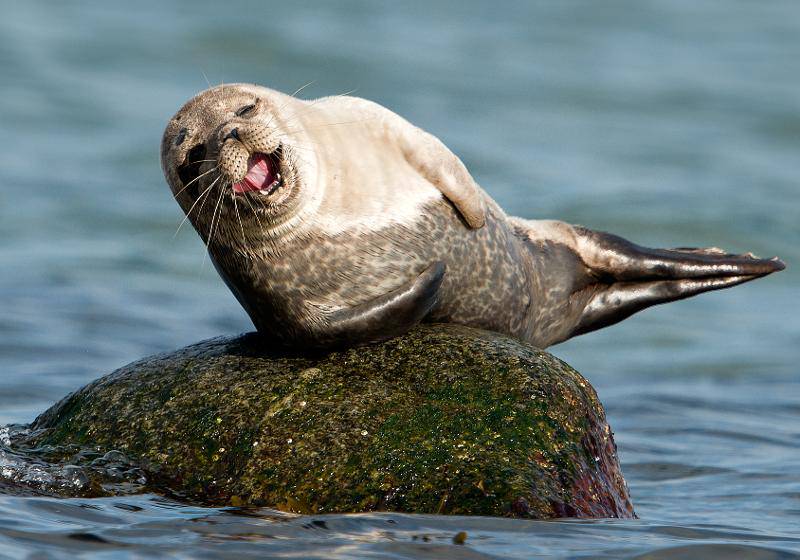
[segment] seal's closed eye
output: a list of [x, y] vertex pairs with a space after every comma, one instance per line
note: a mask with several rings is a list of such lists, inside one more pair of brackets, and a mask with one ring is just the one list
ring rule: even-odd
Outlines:
[[255, 104], [250, 104], [242, 107], [235, 112], [236, 116], [241, 117], [246, 116], [252, 113], [256, 106]]

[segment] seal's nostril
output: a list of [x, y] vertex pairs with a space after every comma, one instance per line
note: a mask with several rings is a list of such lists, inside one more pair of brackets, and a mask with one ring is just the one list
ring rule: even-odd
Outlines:
[[224, 139], [225, 140], [232, 138], [241, 141], [241, 140], [238, 133], [238, 128], [234, 128], [228, 133]]

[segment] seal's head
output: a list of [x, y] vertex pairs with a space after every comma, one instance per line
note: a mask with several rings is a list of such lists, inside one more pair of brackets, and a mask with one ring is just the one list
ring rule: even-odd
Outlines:
[[230, 246], [249, 246], [247, 238], [255, 232], [265, 233], [272, 226], [285, 222], [296, 212], [302, 201], [304, 188], [303, 174], [296, 150], [302, 134], [300, 124], [292, 116], [296, 111], [294, 105], [302, 102], [278, 92], [259, 86], [244, 84], [225, 84], [202, 92], [187, 102], [168, 123], [162, 139], [161, 150], [162, 168], [175, 198], [205, 242]]

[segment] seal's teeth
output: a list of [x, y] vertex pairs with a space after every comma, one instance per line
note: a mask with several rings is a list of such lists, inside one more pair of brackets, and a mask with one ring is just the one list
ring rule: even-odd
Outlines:
[[276, 189], [283, 184], [280, 180], [275, 180], [268, 186], [261, 189], [259, 189], [259, 192], [263, 194], [271, 194]]

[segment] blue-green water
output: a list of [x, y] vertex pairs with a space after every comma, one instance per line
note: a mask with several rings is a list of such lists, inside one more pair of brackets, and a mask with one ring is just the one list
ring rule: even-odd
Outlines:
[[[163, 125], [181, 103], [209, 83], [252, 81], [290, 92], [311, 81], [301, 96], [312, 97], [351, 91], [382, 103], [442, 138], [466, 162], [479, 182], [511, 213], [532, 218], [559, 218], [656, 246], [710, 245], [783, 257], [789, 269], [759, 282], [646, 311], [622, 324], [551, 349], [589, 377], [607, 408], [640, 521], [552, 522], [385, 514], [288, 518], [265, 511], [255, 516], [186, 506], [151, 496], [90, 500], [0, 497], [0, 557], [187, 557], [478, 558], [495, 557], [800, 558], [800, 153], [800, 3], [697, 0], [510, 2], [295, 3], [150, 1], [73, 3], [7, 0], [0, 8], [0, 424], [29, 421], [65, 393], [134, 359], [212, 336], [251, 329], [244, 313], [203, 258], [203, 246], [189, 227], [172, 239], [182, 216], [161, 176], [157, 151]], [[450, 543], [460, 529], [469, 533], [464, 547]], [[0, 474], [12, 459], [0, 448]]]

